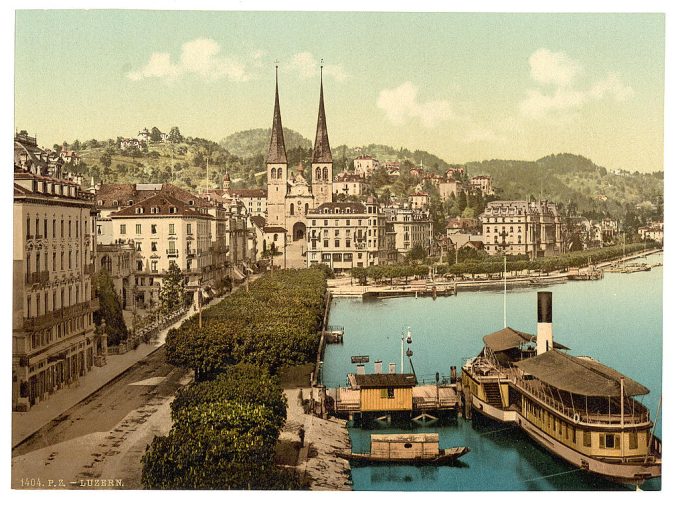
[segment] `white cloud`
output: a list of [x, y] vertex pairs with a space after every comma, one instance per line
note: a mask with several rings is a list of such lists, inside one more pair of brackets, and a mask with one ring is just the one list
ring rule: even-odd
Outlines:
[[569, 85], [578, 74], [582, 73], [582, 69], [581, 65], [562, 52], [553, 52], [544, 48], [536, 50], [530, 57], [529, 62], [532, 78], [539, 83], [544, 84], [555, 84], [562, 87]]
[[221, 54], [221, 47], [214, 39], [199, 38], [183, 43], [177, 64], [173, 62], [170, 54], [162, 52], [152, 53], [146, 65], [127, 74], [128, 79], [136, 81], [146, 78], [160, 78], [168, 80], [173, 80], [185, 75], [196, 75], [208, 81], [223, 79], [239, 82], [252, 79], [252, 74], [248, 69], [249, 65], [257, 66], [264, 54], [260, 51], [253, 52], [249, 57], [247, 62], [233, 56]]
[[534, 88], [527, 90], [526, 96], [519, 106], [520, 115], [533, 119], [541, 119], [556, 115], [562, 119], [573, 118], [574, 112], [584, 107], [587, 103], [611, 97], [618, 101], [625, 101], [633, 95], [633, 89], [623, 83], [618, 75], [611, 73], [605, 79], [594, 82], [590, 87], [582, 87], [578, 88], [574, 86], [574, 78], [578, 75], [583, 74], [583, 69], [579, 62], [573, 60], [564, 53], [557, 53], [543, 48], [534, 52], [529, 58], [530, 72], [532, 79], [544, 88]]
[[[295, 73], [302, 79], [306, 79], [318, 77], [321, 63], [311, 52], [302, 52], [293, 55], [287, 65], [288, 69]], [[329, 64], [325, 63], [323, 67], [324, 75], [332, 78], [338, 81], [344, 81], [349, 77], [342, 66], [337, 64]]]
[[401, 125], [410, 119], [418, 119], [425, 128], [432, 128], [441, 122], [452, 117], [451, 104], [445, 100], [436, 100], [424, 102], [418, 102], [418, 89], [412, 82], [408, 81], [393, 89], [380, 90], [376, 105], [381, 109], [384, 110], [389, 121], [396, 125]]

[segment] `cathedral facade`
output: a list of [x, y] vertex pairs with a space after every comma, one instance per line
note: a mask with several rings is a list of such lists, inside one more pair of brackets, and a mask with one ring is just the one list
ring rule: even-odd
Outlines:
[[301, 164], [293, 170], [289, 168], [283, 133], [279, 102], [277, 73], [276, 82], [274, 112], [271, 139], [266, 161], [267, 181], [267, 226], [285, 227], [287, 242], [306, 241], [306, 217], [309, 212], [324, 203], [332, 201], [333, 162], [328, 137], [325, 113], [322, 74], [321, 80], [319, 109], [316, 134], [311, 164], [311, 184], [304, 175], [304, 168]]

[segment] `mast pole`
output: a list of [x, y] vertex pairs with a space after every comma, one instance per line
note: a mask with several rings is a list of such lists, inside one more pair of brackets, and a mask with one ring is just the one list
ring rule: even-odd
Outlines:
[[621, 456], [624, 457], [624, 377], [620, 377], [620, 406], [621, 404], [620, 411], [621, 439], [620, 446], [621, 452]]
[[506, 260], [506, 256], [504, 252], [504, 328], [507, 327], [507, 277]]

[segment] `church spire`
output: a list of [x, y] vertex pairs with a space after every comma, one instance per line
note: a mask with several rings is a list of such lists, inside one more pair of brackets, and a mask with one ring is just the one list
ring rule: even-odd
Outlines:
[[270, 145], [266, 163], [271, 164], [287, 164], [287, 158], [283, 133], [279, 103], [278, 84], [278, 64], [276, 67], [276, 80], [275, 103], [272, 130]]
[[321, 66], [321, 78], [320, 97], [318, 118], [316, 135], [312, 161], [312, 163], [332, 163], [332, 156], [328, 138], [323, 93], [323, 63]]

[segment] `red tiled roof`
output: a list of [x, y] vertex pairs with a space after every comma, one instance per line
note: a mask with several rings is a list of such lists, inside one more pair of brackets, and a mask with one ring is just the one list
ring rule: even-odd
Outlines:
[[243, 189], [231, 189], [229, 193], [231, 195], [243, 198], [243, 197], [250, 198], [267, 198], [267, 191], [259, 188], [251, 189]]
[[[186, 203], [165, 192], [160, 192], [152, 196], [137, 202], [120, 210], [111, 214], [112, 217], [136, 216], [136, 217], [145, 216], [186, 216], [205, 217], [210, 218], [209, 214], [200, 212], [193, 209]], [[152, 208], [157, 208], [159, 212], [155, 213], [151, 212]], [[169, 212], [172, 207], [176, 209], [175, 213]], [[136, 212], [140, 207], [143, 211], [140, 213]]]

